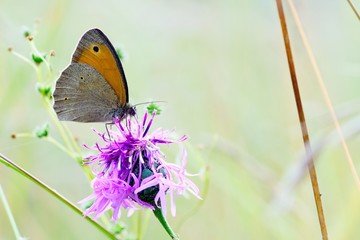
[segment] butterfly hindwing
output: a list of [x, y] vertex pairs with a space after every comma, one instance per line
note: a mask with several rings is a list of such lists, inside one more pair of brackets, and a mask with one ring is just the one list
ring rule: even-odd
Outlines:
[[118, 108], [120, 104], [119, 100], [115, 92], [112, 88], [98, 71], [89, 65], [78, 63], [73, 63], [62, 72], [62, 73], [56, 84], [56, 88], [53, 95], [55, 101], [54, 108], [60, 120], [84, 122], [104, 122], [112, 120], [112, 110]]

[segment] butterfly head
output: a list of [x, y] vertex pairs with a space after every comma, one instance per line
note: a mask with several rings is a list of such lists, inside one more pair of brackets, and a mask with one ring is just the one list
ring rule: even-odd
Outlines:
[[126, 105], [119, 107], [115, 109], [113, 109], [112, 113], [112, 117], [115, 118], [119, 119], [120, 121], [128, 116], [135, 116], [136, 114], [136, 107], [131, 105], [127, 103]]

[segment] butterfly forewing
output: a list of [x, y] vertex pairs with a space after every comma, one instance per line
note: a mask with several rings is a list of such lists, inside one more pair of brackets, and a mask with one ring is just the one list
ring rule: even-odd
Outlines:
[[128, 89], [126, 80], [124, 72], [121, 63], [117, 54], [114, 48], [108, 39], [103, 32], [98, 29], [91, 29], [85, 33], [81, 39], [75, 52], [72, 59], [72, 63], [82, 63], [87, 64], [95, 68], [104, 78], [114, 90], [119, 99], [121, 106], [124, 106], [128, 101]]

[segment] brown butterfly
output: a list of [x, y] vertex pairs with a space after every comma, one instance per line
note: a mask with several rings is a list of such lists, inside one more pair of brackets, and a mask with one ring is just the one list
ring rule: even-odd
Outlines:
[[84, 34], [80, 40], [72, 58], [71, 64], [63, 71], [56, 83], [55, 90], [53, 94], [54, 100], [54, 109], [59, 119], [65, 121], [88, 122], [112, 122], [113, 118], [118, 118], [122, 119], [129, 115], [134, 116], [136, 113], [135, 107], [129, 104], [128, 87], [123, 68], [119, 58], [113, 46], [103, 32], [98, 29], [91, 29]]

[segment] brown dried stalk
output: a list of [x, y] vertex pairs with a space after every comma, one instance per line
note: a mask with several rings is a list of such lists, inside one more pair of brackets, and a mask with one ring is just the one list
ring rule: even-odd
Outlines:
[[301, 97], [298, 85], [297, 77], [293, 58], [290, 43], [284, 12], [282, 2], [281, 0], [277, 0], [277, 5], [283, 36], [289, 67], [293, 89], [295, 97], [298, 115], [300, 123], [306, 154], [310, 161], [308, 167], [310, 175], [317, 211], [323, 240], [328, 240], [328, 237], [325, 220], [322, 204], [320, 191], [317, 179], [312, 150], [311, 148], [309, 136], [306, 123], [304, 111], [302, 105]]

